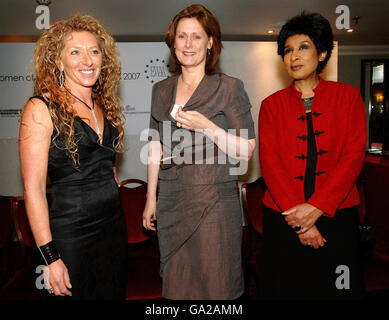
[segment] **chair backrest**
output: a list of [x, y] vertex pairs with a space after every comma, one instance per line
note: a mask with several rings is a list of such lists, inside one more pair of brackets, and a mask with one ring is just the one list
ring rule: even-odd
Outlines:
[[261, 177], [254, 181], [254, 182], [243, 184], [241, 190], [242, 200], [242, 204], [244, 212], [249, 224], [259, 233], [262, 234], [262, 219], [263, 205], [262, 201], [265, 193], [266, 187], [265, 183], [262, 177]]
[[19, 197], [13, 197], [11, 198], [13, 218], [17, 235], [20, 242], [24, 245], [31, 248], [35, 248], [35, 243], [30, 227], [25, 207], [25, 203], [23, 199]]
[[360, 224], [364, 224], [367, 212], [366, 206], [365, 181], [364, 175], [363, 171], [362, 171], [359, 176], [356, 183], [359, 195], [360, 201], [359, 205], [358, 206], [358, 213]]
[[11, 238], [13, 227], [11, 211], [11, 200], [7, 197], [0, 196], [0, 248], [4, 248], [10, 238]]
[[[135, 179], [128, 179], [120, 182], [119, 187], [120, 197], [126, 220], [128, 236], [128, 243], [137, 243], [142, 242], [149, 239], [149, 236], [144, 233], [143, 224], [143, 220], [142, 216], [146, 201], [147, 187], [147, 183], [141, 180]], [[132, 188], [125, 185], [138, 184], [138, 186]]]

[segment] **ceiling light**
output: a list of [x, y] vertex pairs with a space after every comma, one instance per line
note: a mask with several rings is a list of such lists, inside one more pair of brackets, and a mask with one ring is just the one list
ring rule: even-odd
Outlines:
[[267, 31], [268, 34], [270, 34], [274, 33], [274, 31], [270, 29], [270, 30]]
[[351, 29], [347, 29], [348, 34], [349, 33], [352, 33], [354, 30], [350, 28]]

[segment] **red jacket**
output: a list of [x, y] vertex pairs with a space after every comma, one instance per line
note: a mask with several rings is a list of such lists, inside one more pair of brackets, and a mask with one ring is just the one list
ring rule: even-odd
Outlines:
[[[320, 79], [318, 86], [314, 89], [315, 95], [312, 104], [312, 118], [318, 154], [317, 158], [315, 191], [308, 203], [322, 210], [326, 216], [334, 216], [336, 209], [345, 208], [359, 204], [359, 197], [355, 182], [362, 167], [365, 155], [366, 133], [366, 118], [364, 105], [358, 89], [350, 85]], [[263, 200], [265, 205], [275, 210], [282, 212], [298, 204], [304, 203], [304, 177], [306, 164], [307, 142], [307, 125], [305, 117], [305, 108], [301, 99], [301, 93], [292, 85], [271, 95], [262, 102], [259, 115], [259, 152], [261, 171], [268, 188]]]

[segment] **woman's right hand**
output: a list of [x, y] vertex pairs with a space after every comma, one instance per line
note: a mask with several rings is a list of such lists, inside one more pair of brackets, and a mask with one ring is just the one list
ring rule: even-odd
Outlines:
[[143, 212], [143, 226], [148, 230], [156, 231], [156, 229], [154, 225], [154, 221], [156, 221], [156, 197], [148, 197], [146, 203], [145, 208]]
[[298, 234], [301, 244], [305, 246], [311, 246], [315, 248], [316, 249], [324, 246], [326, 242], [326, 241], [319, 231], [315, 225], [309, 229], [309, 230], [304, 233]]
[[70, 278], [68, 272], [68, 270], [62, 260], [59, 259], [52, 263], [48, 266], [49, 274], [49, 281], [48, 281], [53, 293], [58, 296], [72, 296], [72, 292], [68, 290], [72, 288], [70, 281]]

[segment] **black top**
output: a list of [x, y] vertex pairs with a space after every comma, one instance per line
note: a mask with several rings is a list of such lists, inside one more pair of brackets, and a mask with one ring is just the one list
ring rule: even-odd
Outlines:
[[[69, 272], [72, 288], [73, 299], [122, 299], [125, 295], [126, 273], [127, 237], [126, 224], [120, 200], [118, 186], [115, 182], [113, 168], [115, 160], [114, 140], [119, 136], [117, 131], [104, 116], [104, 128], [102, 144], [98, 144], [99, 137], [91, 127], [79, 117], [74, 118], [74, 134], [78, 149], [79, 167], [75, 169], [65, 147], [66, 137], [62, 132], [55, 141], [51, 143], [48, 158], [48, 173], [52, 184], [49, 208], [50, 228], [54, 242]], [[35, 97], [47, 103], [42, 97]]]
[[306, 112], [307, 126], [307, 158], [305, 175], [304, 184], [304, 191], [305, 201], [308, 201], [313, 194], [315, 189], [315, 174], [317, 162], [317, 151], [315, 137], [313, 127], [312, 119], [311, 108], [313, 97], [312, 98], [302, 99], [305, 107]]

